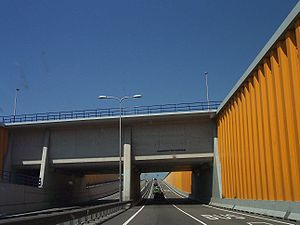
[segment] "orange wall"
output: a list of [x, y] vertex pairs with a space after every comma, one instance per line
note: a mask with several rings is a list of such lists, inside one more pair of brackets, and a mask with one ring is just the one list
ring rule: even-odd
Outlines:
[[282, 39], [278, 40], [256, 67], [227, 103], [218, 115], [218, 146], [222, 170], [222, 192], [224, 198], [232, 198], [262, 200], [275, 200], [300, 201], [300, 104], [300, 19], [291, 29], [283, 34]]
[[182, 172], [171, 172], [165, 179], [166, 182], [177, 189], [187, 193], [191, 193], [191, 188], [192, 182], [191, 184], [192, 178], [192, 172], [190, 171], [184, 171]]
[[0, 128], [0, 170], [3, 170], [4, 162], [4, 158], [6, 153], [8, 149], [8, 132], [5, 128], [1, 127]]

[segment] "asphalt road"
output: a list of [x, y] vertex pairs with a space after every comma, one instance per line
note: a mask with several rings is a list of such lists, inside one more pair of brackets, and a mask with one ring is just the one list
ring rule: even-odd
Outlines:
[[166, 199], [158, 201], [153, 199], [153, 195], [150, 193], [146, 201], [141, 205], [133, 207], [121, 214], [111, 219], [104, 223], [106, 225], [200, 225], [198, 224], [207, 225], [281, 225], [291, 225], [295, 223], [278, 219], [237, 212], [218, 208], [207, 205], [199, 204], [181, 196], [167, 186], [164, 182], [160, 181], [159, 184], [165, 195]]

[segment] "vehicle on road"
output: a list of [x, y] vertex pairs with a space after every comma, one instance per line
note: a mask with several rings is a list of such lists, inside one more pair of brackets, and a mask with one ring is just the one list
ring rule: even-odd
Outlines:
[[153, 190], [152, 194], [153, 192], [154, 200], [161, 200], [165, 199], [163, 192], [162, 192], [160, 187], [157, 185], [158, 186], [154, 186]]

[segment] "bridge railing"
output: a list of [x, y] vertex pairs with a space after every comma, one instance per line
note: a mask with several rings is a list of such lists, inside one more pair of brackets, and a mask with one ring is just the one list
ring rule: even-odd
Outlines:
[[[13, 115], [5, 116], [0, 116], [0, 122], [5, 123], [3, 124], [9, 123], [32, 122], [40, 121], [59, 120], [74, 119], [87, 118], [98, 117], [102, 117], [119, 116], [119, 108], [109, 108], [105, 109], [99, 109], [77, 110], [69, 111], [51, 112], [28, 114]], [[145, 114], [147, 115], [160, 113], [183, 112], [196, 111], [213, 110], [217, 109], [221, 102], [219, 101], [211, 101], [209, 102], [202, 102], [184, 103], [174, 104], [154, 105], [148, 106], [126, 107], [122, 108], [122, 115], [140, 115]]]

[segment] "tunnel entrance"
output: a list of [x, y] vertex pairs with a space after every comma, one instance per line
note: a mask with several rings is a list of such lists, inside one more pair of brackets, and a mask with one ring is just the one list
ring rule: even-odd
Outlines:
[[[152, 199], [150, 202], [152, 204], [175, 204], [196, 203], [209, 203], [211, 199], [212, 195], [213, 171], [213, 167], [212, 163], [204, 163], [188, 170], [173, 169], [173, 170], [166, 172], [161, 171], [145, 173], [141, 173], [140, 177], [141, 183], [145, 185], [149, 182], [152, 182], [151, 187], [151, 193], [144, 197]], [[168, 201], [154, 201], [154, 195], [153, 190], [155, 193], [154, 186], [159, 186], [164, 194]], [[141, 185], [141, 190], [143, 187]]]

